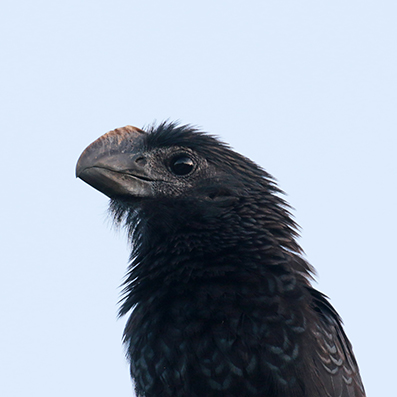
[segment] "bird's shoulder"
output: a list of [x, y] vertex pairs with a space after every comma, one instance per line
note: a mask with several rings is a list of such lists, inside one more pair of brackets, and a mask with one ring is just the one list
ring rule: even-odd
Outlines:
[[350, 343], [342, 327], [342, 321], [340, 317], [325, 295], [311, 287], [307, 287], [312, 297], [313, 307], [318, 316], [318, 320], [314, 326], [313, 332], [316, 343], [316, 348], [313, 352], [314, 374], [317, 383], [322, 390], [330, 397], [338, 396], [343, 397], [364, 397], [365, 393], [359, 372], [358, 366]]

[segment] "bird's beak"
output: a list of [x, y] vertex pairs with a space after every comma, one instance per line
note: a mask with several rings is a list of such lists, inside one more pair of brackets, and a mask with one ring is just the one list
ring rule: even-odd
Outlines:
[[84, 150], [79, 159], [76, 166], [76, 176], [111, 198], [130, 196], [139, 197], [146, 197], [152, 195], [152, 182], [149, 177], [145, 159], [141, 155], [139, 149], [146, 133], [138, 128], [130, 126], [126, 126], [109, 132], [99, 138], [91, 144]]

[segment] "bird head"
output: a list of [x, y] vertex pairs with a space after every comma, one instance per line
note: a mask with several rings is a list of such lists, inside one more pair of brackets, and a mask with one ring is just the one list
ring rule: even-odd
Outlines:
[[225, 144], [210, 135], [202, 133], [189, 126], [178, 126], [173, 123], [164, 123], [157, 127], [153, 127], [147, 132], [132, 126], [117, 129], [102, 136], [87, 147], [80, 157], [76, 167], [76, 176], [114, 200], [122, 200], [136, 203], [145, 199], [159, 199], [166, 198], [176, 200], [194, 196], [195, 200], [216, 201], [228, 200], [252, 193], [255, 188], [274, 187], [268, 175], [251, 161], [233, 151]]
[[[117, 222], [125, 222], [132, 232], [139, 222], [146, 225], [152, 225], [163, 239], [176, 231], [218, 229], [218, 235], [224, 235], [223, 243], [230, 242], [231, 237], [236, 243], [236, 234], [243, 239], [255, 231], [260, 234], [267, 233], [269, 237], [284, 239], [284, 245], [290, 243], [290, 249], [297, 249], [292, 237], [296, 234], [295, 225], [289, 214], [287, 205], [279, 195], [280, 191], [269, 174], [249, 159], [233, 151], [229, 146], [213, 136], [199, 131], [188, 125], [181, 126], [174, 123], [163, 123], [158, 126], [152, 126], [146, 131], [130, 126], [113, 130], [102, 136], [86, 148], [79, 158], [76, 168], [76, 176], [111, 198], [111, 209]], [[258, 228], [258, 221], [263, 227]]]

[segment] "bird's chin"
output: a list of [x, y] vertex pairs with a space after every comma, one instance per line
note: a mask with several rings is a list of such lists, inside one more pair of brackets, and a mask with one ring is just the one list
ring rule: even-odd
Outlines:
[[88, 184], [112, 199], [122, 198], [135, 201], [137, 199], [153, 196], [152, 181], [140, 178], [131, 174], [94, 166], [85, 169], [79, 172], [78, 177]]

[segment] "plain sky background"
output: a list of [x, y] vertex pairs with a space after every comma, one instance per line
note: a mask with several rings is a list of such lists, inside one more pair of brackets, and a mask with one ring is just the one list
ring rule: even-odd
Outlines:
[[2, 192], [1, 196], [0, 359], [0, 395], [9, 397], [132, 396], [132, 387], [121, 341], [124, 319], [116, 320], [120, 285], [127, 265], [129, 251], [124, 234], [114, 232], [107, 217], [107, 198], [73, 176], [76, 161], [84, 148], [105, 132], [129, 124], [139, 126], [168, 119], [195, 124], [229, 142], [236, 150], [256, 161], [277, 178], [302, 228], [301, 244], [319, 273], [317, 287], [327, 295], [344, 319], [346, 332], [353, 343], [368, 396], [392, 396], [396, 387], [396, 283], [397, 43], [397, 2], [391, 1], [281, 1], [195, 1], [34, 1], [2, 0], [0, 8], [0, 104]]

